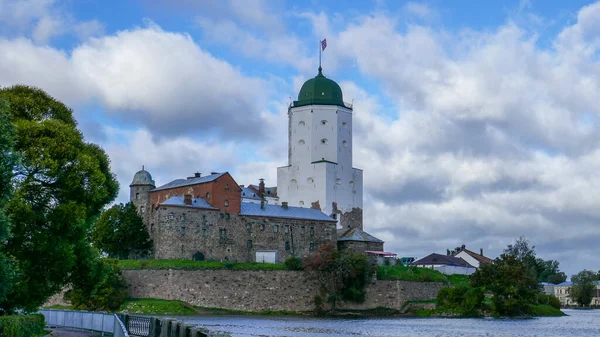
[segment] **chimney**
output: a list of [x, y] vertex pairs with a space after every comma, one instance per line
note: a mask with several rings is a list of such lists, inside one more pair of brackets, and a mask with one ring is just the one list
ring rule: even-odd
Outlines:
[[450, 256], [451, 254], [450, 250], [448, 248], [447, 250], [447, 256]]
[[260, 181], [259, 185], [259, 194], [262, 196], [264, 196], [265, 188], [264, 179], [262, 178], [258, 180]]
[[191, 194], [188, 194], [184, 195], [184, 204], [189, 205], [193, 204], [192, 203], [192, 196]]
[[282, 202], [282, 208], [287, 209], [288, 209], [288, 202]]
[[480, 248], [480, 255], [483, 256], [483, 248]]
[[201, 177], [201, 173], [200, 172], [196, 172], [194, 175], [195, 178], [197, 178]]
[[261, 200], [261, 206], [260, 207], [263, 211], [265, 208], [264, 206], [265, 204], [264, 200]]
[[464, 243], [461, 247], [461, 251], [465, 250], [466, 245], [465, 247]]

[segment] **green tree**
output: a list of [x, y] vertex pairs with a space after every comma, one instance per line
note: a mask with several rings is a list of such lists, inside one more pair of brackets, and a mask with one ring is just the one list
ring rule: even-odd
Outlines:
[[367, 257], [362, 254], [354, 254], [350, 252], [339, 253], [330, 243], [319, 247], [315, 253], [310, 255], [304, 259], [303, 268], [312, 275], [319, 282], [321, 295], [315, 301], [318, 310], [321, 310], [320, 305], [323, 301], [330, 304], [331, 312], [335, 312], [337, 303], [341, 300], [354, 301], [359, 303], [364, 301], [366, 296], [365, 287], [375, 272], [375, 268], [368, 261]]
[[[5, 242], [8, 238], [10, 229], [9, 226], [9, 221], [5, 214], [5, 206], [12, 192], [11, 180], [15, 163], [14, 150], [13, 152], [14, 140], [14, 135], [12, 125], [8, 119], [8, 103], [0, 99], [0, 242]], [[17, 278], [17, 270], [13, 259], [6, 255], [4, 247], [0, 245], [0, 303], [5, 300], [9, 292]]]
[[121, 204], [115, 205], [103, 212], [93, 228], [92, 235], [92, 241], [97, 248], [107, 253], [111, 258], [128, 259], [132, 253], [144, 251], [151, 248], [151, 242], [146, 228], [134, 205], [131, 202], [126, 204]]
[[100, 147], [84, 142], [82, 134], [77, 130], [71, 109], [39, 89], [23, 86], [14, 86], [0, 89], [0, 100], [7, 102], [7, 119], [13, 125], [15, 138], [13, 151], [18, 159], [10, 177], [14, 192], [7, 204], [6, 213], [11, 223], [11, 235], [6, 241], [6, 254], [14, 258], [21, 275], [4, 300], [0, 302], [0, 307], [8, 311], [18, 308], [34, 310], [69, 283], [76, 287], [81, 283], [90, 283], [96, 275], [89, 272], [95, 268], [97, 256], [88, 241], [91, 225], [104, 206], [115, 198], [118, 191], [118, 184], [110, 169], [109, 159]]
[[554, 260], [545, 260], [538, 258], [537, 260], [536, 258], [537, 280], [539, 282], [547, 282], [555, 284], [558, 284], [566, 281], [567, 277], [565, 273], [560, 271], [559, 262]]
[[69, 301], [75, 308], [84, 310], [101, 311], [114, 311], [118, 310], [128, 296], [127, 287], [126, 283], [118, 266], [118, 261], [109, 259], [101, 259], [99, 281], [96, 282], [96, 286], [92, 289], [74, 288], [69, 290], [65, 295], [65, 299]]
[[529, 248], [529, 242], [523, 236], [516, 241], [515, 245], [509, 245], [502, 255], [491, 264], [482, 265], [475, 273], [471, 275], [471, 283], [473, 287], [482, 287], [487, 291], [492, 292], [492, 309], [494, 314], [502, 316], [515, 316], [530, 315], [532, 306], [537, 303], [537, 296], [539, 289], [537, 281], [536, 260], [534, 247]]
[[571, 296], [579, 305], [584, 306], [589, 306], [591, 302], [595, 288], [596, 274], [592, 271], [584, 270], [571, 277], [572, 283]]

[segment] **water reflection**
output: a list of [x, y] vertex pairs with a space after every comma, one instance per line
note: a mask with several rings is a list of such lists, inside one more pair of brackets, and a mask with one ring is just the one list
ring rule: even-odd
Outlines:
[[577, 337], [600, 336], [600, 310], [585, 311], [577, 310], [563, 310], [570, 316], [554, 318], [541, 318], [526, 320], [488, 319], [445, 319], [430, 318], [426, 319], [408, 318], [373, 319], [329, 319], [286, 317], [213, 316], [187, 317], [179, 318], [189, 324], [197, 324], [208, 328], [212, 331], [226, 332], [235, 337], [259, 336], [264, 337], [331, 337], [354, 336], [383, 337], [410, 336], [420, 337], [439, 336], [463, 336], [468, 337], [491, 336], [506, 337], [510, 336], [537, 337]]

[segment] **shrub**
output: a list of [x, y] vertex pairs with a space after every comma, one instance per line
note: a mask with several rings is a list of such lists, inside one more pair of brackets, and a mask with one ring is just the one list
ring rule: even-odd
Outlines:
[[28, 337], [41, 336], [44, 331], [45, 323], [44, 315], [39, 314], [33, 315], [20, 315], [4, 316], [0, 317], [0, 336], [7, 337]]
[[543, 294], [538, 294], [538, 303], [541, 304], [545, 305], [549, 305], [556, 309], [560, 309], [561, 305], [559, 300], [556, 296], [549, 294], [545, 294], [541, 293]]
[[235, 264], [234, 263], [229, 261], [225, 261], [224, 263], [223, 261], [223, 268], [229, 270], [235, 269], [234, 268]]
[[462, 286], [464, 287], [450, 288], [442, 288], [438, 293], [439, 308], [457, 312], [466, 317], [474, 317], [479, 316], [478, 310], [482, 307], [482, 303], [484, 299], [484, 292], [482, 288], [471, 288]]
[[302, 265], [302, 261], [300, 258], [294, 257], [290, 257], [286, 259], [284, 263], [287, 269], [290, 270], [303, 270]]

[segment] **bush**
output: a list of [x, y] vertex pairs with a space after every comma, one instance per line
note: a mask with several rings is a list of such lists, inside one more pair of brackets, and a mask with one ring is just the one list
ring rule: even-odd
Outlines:
[[560, 309], [561, 305], [559, 300], [556, 296], [549, 294], [543, 294], [543, 293], [538, 295], [538, 303], [540, 304], [547, 305], [551, 306], [556, 309]]
[[45, 321], [44, 316], [40, 314], [33, 315], [20, 315], [4, 316], [0, 317], [0, 336], [5, 337], [31, 337], [40, 336], [44, 333]]
[[482, 288], [472, 288], [461, 286], [463, 287], [451, 288], [447, 287], [439, 290], [437, 299], [438, 299], [440, 309], [443, 309], [459, 313], [465, 317], [475, 317], [479, 316], [478, 310], [482, 307], [482, 303], [484, 299], [484, 292]]
[[287, 269], [290, 270], [303, 270], [302, 265], [302, 261], [300, 258], [294, 257], [290, 257], [286, 259], [284, 263]]

